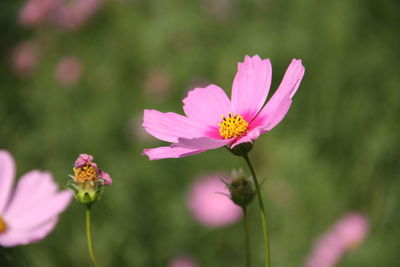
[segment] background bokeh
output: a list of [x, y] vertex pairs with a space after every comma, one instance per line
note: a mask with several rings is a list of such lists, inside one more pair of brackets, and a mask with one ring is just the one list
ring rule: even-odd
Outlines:
[[[0, 147], [9, 150], [16, 158], [18, 175], [35, 168], [51, 171], [61, 187], [65, 185], [73, 163], [79, 153], [93, 154], [97, 163], [112, 176], [114, 182], [93, 210], [93, 230], [96, 253], [101, 266], [165, 266], [177, 255], [190, 255], [201, 266], [243, 266], [244, 255], [242, 227], [240, 223], [217, 229], [201, 226], [191, 216], [185, 203], [189, 186], [198, 176], [212, 172], [229, 172], [233, 168], [245, 167], [244, 161], [221, 149], [182, 159], [171, 159], [151, 162], [140, 154], [143, 149], [163, 144], [144, 134], [140, 127], [143, 109], [148, 108], [182, 113], [181, 102], [189, 89], [211, 83], [218, 84], [229, 93], [238, 62], [247, 54], [271, 58], [273, 66], [273, 91], [277, 87], [292, 57], [301, 58], [306, 68], [306, 74], [289, 113], [280, 125], [257, 141], [251, 157], [261, 178], [269, 177], [263, 188], [269, 220], [273, 267], [302, 266], [311, 250], [314, 240], [347, 211], [363, 212], [370, 220], [371, 227], [367, 239], [358, 249], [346, 255], [338, 266], [400, 266], [399, 230], [400, 146], [399, 129], [400, 102], [399, 49], [400, 45], [398, 12], [400, 3], [394, 0], [371, 1], [351, 0], [324, 1], [316, 0], [301, 1], [177, 0], [110, 0], [101, 2], [81, 25], [66, 26], [51, 20], [33, 24], [21, 19], [21, 8], [27, 3], [22, 1], [0, 1], [0, 116], [1, 120]], [[43, 242], [9, 249], [0, 248], [0, 266], [90, 266], [85, 239], [84, 210], [80, 204], [72, 203], [53, 232]], [[262, 266], [263, 261], [261, 232], [256, 204], [250, 208], [254, 266]], [[20, 48], [28, 47], [27, 57], [18, 59]], [[60, 68], [60, 60], [70, 59], [69, 65]]]

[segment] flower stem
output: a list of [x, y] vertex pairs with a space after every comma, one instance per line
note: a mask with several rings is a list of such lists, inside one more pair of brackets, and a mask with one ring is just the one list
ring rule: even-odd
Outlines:
[[263, 234], [265, 253], [266, 262], [265, 267], [270, 267], [270, 252], [268, 235], [267, 226], [267, 221], [264, 206], [262, 197], [259, 183], [257, 178], [253, 167], [249, 159], [248, 154], [246, 154], [243, 156], [251, 172], [254, 182], [258, 201], [259, 209], [261, 217], [262, 228], [263, 230]]
[[86, 207], [86, 224], [87, 240], [90, 257], [95, 267], [98, 267], [98, 265], [95, 258], [92, 244], [91, 229], [91, 207], [92, 206], [88, 205]]
[[250, 243], [250, 239], [248, 227], [248, 223], [247, 212], [246, 207], [242, 207], [243, 211], [243, 224], [245, 236], [246, 255], [246, 267], [251, 267]]

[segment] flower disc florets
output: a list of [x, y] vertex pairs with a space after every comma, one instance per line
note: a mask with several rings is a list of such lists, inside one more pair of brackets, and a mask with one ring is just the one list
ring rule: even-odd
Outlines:
[[6, 231], [8, 227], [7, 226], [7, 225], [1, 216], [0, 217], [0, 233], [2, 233]]
[[86, 154], [80, 154], [78, 158], [75, 162], [73, 170], [74, 174], [68, 184], [69, 188], [73, 191], [76, 199], [83, 204], [91, 204], [100, 199], [104, 189], [104, 187], [110, 185], [112, 181], [108, 173], [105, 172], [98, 168], [96, 163], [93, 162], [93, 156]]
[[246, 120], [239, 114], [236, 114], [228, 113], [228, 115], [226, 118], [223, 114], [222, 116], [222, 120], [219, 124], [219, 130], [220, 136], [224, 139], [228, 139], [241, 137], [243, 135], [248, 132], [248, 124]]

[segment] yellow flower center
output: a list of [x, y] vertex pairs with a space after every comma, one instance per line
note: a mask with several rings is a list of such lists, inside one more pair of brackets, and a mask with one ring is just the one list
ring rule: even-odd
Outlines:
[[1, 216], [0, 217], [0, 233], [2, 233], [6, 231], [7, 229], [7, 225]]
[[96, 168], [92, 166], [87, 163], [87, 164], [82, 167], [78, 168], [73, 168], [74, 171], [75, 181], [79, 183], [84, 182], [96, 181], [98, 178], [98, 174]]
[[228, 115], [226, 118], [223, 114], [222, 116], [222, 120], [219, 124], [219, 130], [220, 136], [224, 139], [237, 138], [247, 133], [248, 129], [248, 124], [241, 115], [228, 113]]

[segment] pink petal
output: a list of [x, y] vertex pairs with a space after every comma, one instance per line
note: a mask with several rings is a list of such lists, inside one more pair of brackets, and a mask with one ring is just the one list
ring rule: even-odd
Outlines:
[[238, 70], [233, 83], [231, 100], [232, 102], [232, 110], [236, 113], [238, 113], [243, 116], [246, 121], [251, 121], [253, 118], [260, 110], [264, 104], [268, 94], [271, 82], [272, 70], [271, 64], [269, 59], [262, 60], [258, 55], [252, 57], [246, 56], [244, 62], [238, 64]]
[[161, 147], [150, 149], [144, 149], [143, 154], [149, 156], [147, 157], [151, 160], [156, 160], [168, 158], [180, 158], [204, 152], [204, 150], [187, 148], [181, 147], [170, 147], [166, 146], [168, 147]]
[[4, 150], [0, 150], [0, 214], [2, 214], [5, 208], [8, 203], [9, 198], [12, 188], [13, 181], [15, 173], [15, 164], [12, 157], [8, 152]]
[[23, 176], [18, 183], [14, 194], [9, 205], [5, 211], [3, 216], [6, 222], [7, 223], [16, 228], [32, 228], [42, 224], [62, 212], [67, 206], [71, 200], [73, 194], [67, 190], [56, 192], [58, 187], [49, 173], [37, 171], [31, 171]]
[[58, 220], [57, 217], [53, 217], [41, 225], [37, 227], [31, 229], [27, 228], [21, 229], [15, 228], [11, 228], [6, 231], [0, 235], [0, 245], [6, 247], [10, 247], [20, 245], [25, 245], [31, 243], [36, 242], [42, 239], [48, 235], [53, 229], [57, 223]]
[[225, 139], [227, 140], [219, 139], [215, 139], [206, 137], [203, 137], [199, 138], [195, 138], [191, 139], [181, 138], [178, 139], [178, 143], [170, 145], [172, 146], [170, 147], [183, 147], [193, 149], [200, 149], [204, 150], [215, 149], [226, 145], [232, 141], [232, 139]]
[[230, 147], [233, 148], [240, 144], [245, 143], [251, 143], [259, 137], [260, 134], [261, 136], [261, 127], [257, 127], [248, 132], [245, 136], [243, 136], [234, 142]]
[[204, 136], [206, 131], [206, 127], [200, 124], [193, 122], [188, 118], [184, 116], [172, 112], [164, 113], [160, 112], [156, 110], [145, 110], [144, 113], [143, 124], [142, 124], [146, 131], [155, 137], [161, 140], [174, 143], [177, 142], [179, 137], [190, 138], [200, 137]]
[[275, 127], [284, 117], [288, 111], [292, 102], [292, 97], [296, 92], [304, 75], [305, 69], [300, 60], [293, 59], [287, 70], [281, 83], [277, 90], [268, 102], [258, 115], [251, 123], [253, 127], [261, 125], [263, 126], [262, 132], [268, 131]]
[[215, 85], [210, 85], [204, 88], [196, 88], [188, 93], [188, 95], [183, 101], [184, 105], [183, 108], [186, 115], [192, 120], [206, 125], [213, 126], [217, 126], [221, 120], [221, 116], [227, 114], [230, 110], [230, 102], [227, 96], [223, 90], [219, 87]]

